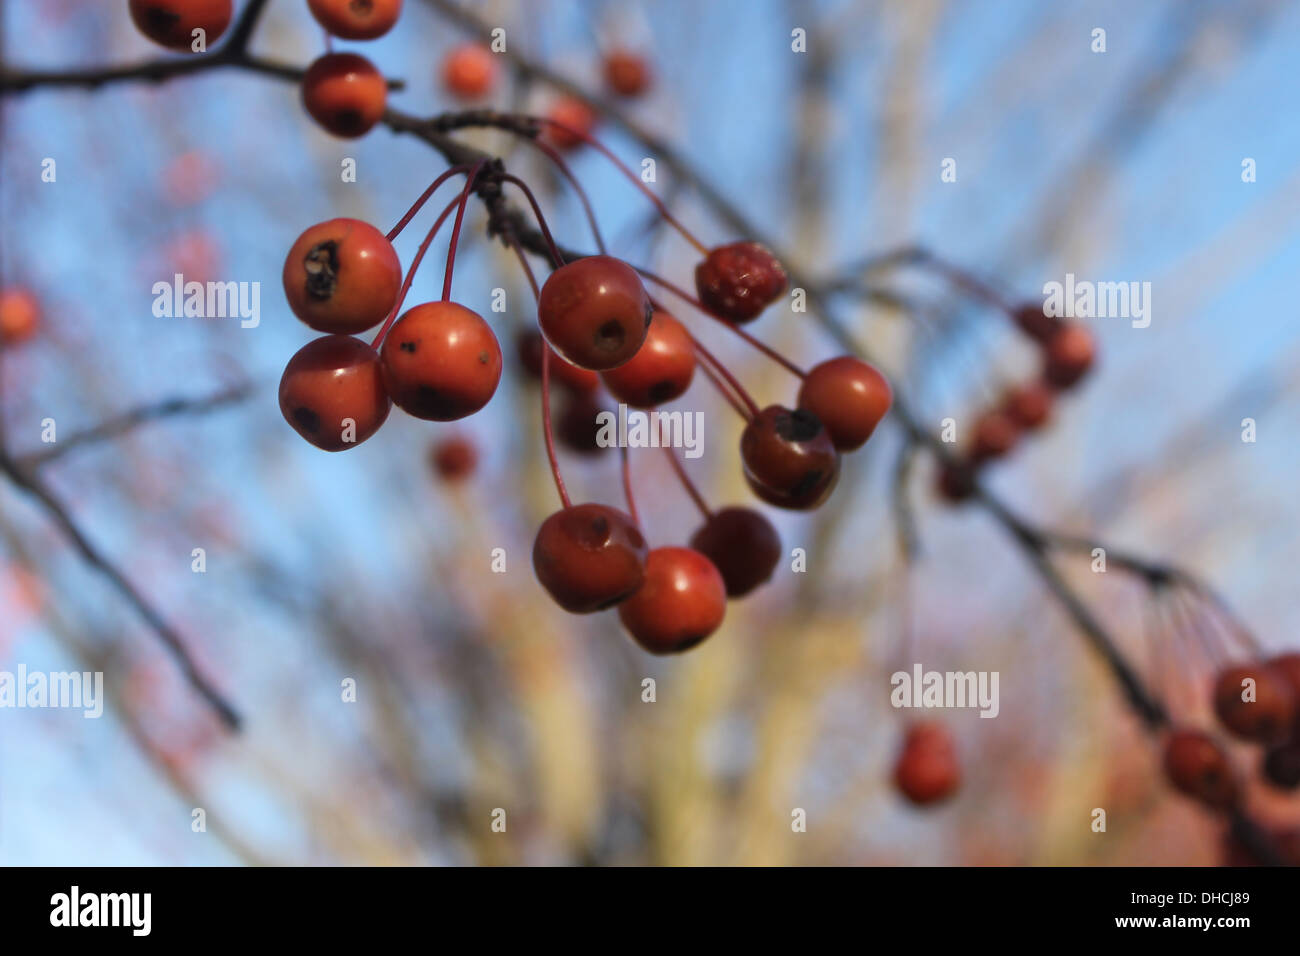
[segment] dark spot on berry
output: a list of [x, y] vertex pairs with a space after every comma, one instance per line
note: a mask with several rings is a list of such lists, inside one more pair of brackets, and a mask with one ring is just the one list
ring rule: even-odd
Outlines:
[[653, 316], [653, 308], [648, 302], [645, 308], [645, 317], [644, 324], [647, 329], [650, 327]]
[[327, 300], [333, 296], [337, 287], [339, 265], [337, 251], [337, 242], [331, 239], [318, 243], [309, 250], [303, 260], [303, 265], [306, 276], [306, 290], [309, 297], [319, 301]]
[[791, 412], [783, 412], [774, 418], [774, 431], [783, 441], [800, 442], [806, 442], [814, 439], [822, 432], [822, 425], [819, 419], [812, 413], [804, 409], [797, 409]]
[[481, 365], [489, 365], [490, 357], [489, 351], [481, 350], [478, 356], [478, 360]]
[[621, 323], [616, 319], [610, 319], [600, 326], [593, 337], [594, 344], [600, 350], [608, 352], [616, 352], [621, 348], [625, 340], [625, 332]]
[[336, 128], [345, 134], [356, 134], [365, 130], [365, 121], [359, 110], [352, 109], [344, 109], [336, 112], [333, 116], [333, 121]]
[[594, 550], [602, 547], [608, 543], [611, 532], [611, 527], [607, 518], [602, 515], [597, 515], [575, 529], [575, 541], [583, 547]]
[[670, 380], [664, 380], [654, 385], [649, 389], [648, 396], [651, 400], [651, 404], [658, 404], [668, 400], [672, 397], [675, 391], [675, 383]]
[[416, 389], [412, 405], [420, 416], [438, 419], [446, 419], [454, 417], [459, 410], [453, 397], [446, 396], [437, 389], [427, 385], [422, 385]]
[[320, 429], [320, 418], [314, 411], [306, 407], [297, 407], [292, 413], [294, 421], [301, 430], [315, 434]]
[[798, 482], [790, 491], [790, 497], [795, 498], [800, 498], [810, 493], [822, 483], [823, 477], [823, 473], [819, 470], [810, 470], [803, 475]]
[[410, 354], [414, 354], [417, 350], [418, 346], [418, 341], [412, 340], [407, 340], [400, 343], [398, 347], [400, 351]]
[[373, 0], [350, 0], [349, 6], [352, 11], [360, 16], [367, 16], [371, 14], [373, 10]]

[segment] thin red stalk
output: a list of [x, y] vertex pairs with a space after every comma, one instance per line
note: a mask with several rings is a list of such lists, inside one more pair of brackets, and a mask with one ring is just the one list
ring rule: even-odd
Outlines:
[[724, 365], [693, 336], [692, 341], [699, 356], [714, 367], [718, 374], [724, 378], [749, 410], [749, 414], [744, 416], [748, 420], [758, 416], [760, 409], [745, 388]]
[[377, 349], [397, 317], [412, 284], [414, 277], [427, 249], [442, 225], [460, 201], [459, 198], [449, 202], [432, 226], [419, 247], [405, 278], [397, 300], [384, 324], [370, 345]]
[[709, 365], [702, 362], [698, 365], [714, 387], [742, 418], [749, 419], [743, 405], [731, 392], [725, 383]]
[[437, 189], [453, 175], [466, 171], [467, 167], [463, 166], [455, 166], [440, 175], [421, 195], [402, 218], [387, 234], [387, 239], [391, 242], [399, 235]]
[[703, 255], [707, 255], [709, 251], [685, 226], [670, 213], [662, 201], [646, 186], [644, 182], [609, 149], [597, 140], [585, 132], [548, 118], [538, 117], [538, 121], [562, 130], [598, 150], [622, 172], [624, 176], [646, 195], [666, 221], [670, 223], [683, 237]]
[[470, 171], [461, 194], [449, 246], [443, 286], [442, 302], [450, 302], [455, 256], [468, 200], [477, 176], [485, 164], [485, 160], [479, 160]]
[[663, 449], [672, 465], [673, 469], [684, 488], [706, 520], [712, 517], [712, 513], [708, 506], [706, 501], [686, 472], [674, 449], [664, 444]]
[[699, 299], [673, 283], [645, 269], [632, 266], [642, 277], [664, 288], [702, 313], [724, 325], [752, 346], [799, 378], [805, 378], [807, 373], [775, 349], [760, 340], [739, 326], [723, 318], [707, 308]]
[[641, 527], [632, 489], [630, 469], [630, 457], [628, 449], [625, 445], [620, 447], [622, 479], [625, 497], [631, 518], [636, 526]]
[[533, 210], [535, 218], [551, 252], [552, 258], [557, 267], [564, 264], [565, 260], [551, 233], [537, 201], [532, 191], [524, 181], [513, 175], [502, 175], [503, 180], [512, 183], [524, 193]]
[[530, 138], [529, 142], [552, 162], [574, 189], [580, 201], [594, 237], [598, 250], [602, 254], [607, 254], [607, 248], [588, 195], [559, 152], [547, 144], [535, 138]]

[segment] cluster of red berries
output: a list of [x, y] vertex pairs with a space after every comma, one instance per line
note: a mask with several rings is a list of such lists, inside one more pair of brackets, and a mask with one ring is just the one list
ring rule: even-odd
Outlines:
[[952, 502], [964, 501], [973, 493], [975, 476], [982, 467], [1009, 454], [1019, 443], [1022, 437], [1043, 427], [1050, 419], [1057, 394], [1076, 386], [1092, 366], [1095, 358], [1095, 342], [1090, 330], [1078, 323], [1047, 315], [1039, 304], [1029, 303], [1014, 309], [1010, 314], [1016, 326], [1042, 350], [1042, 371], [1036, 379], [1009, 388], [996, 405], [980, 413], [975, 421], [971, 439], [963, 454], [944, 465], [937, 476], [940, 495]]
[[[1223, 728], [1236, 738], [1266, 747], [1260, 777], [1275, 788], [1292, 791], [1300, 786], [1300, 653], [1292, 652], [1262, 662], [1228, 667], [1218, 672], [1213, 689], [1213, 709]], [[1227, 750], [1210, 733], [1183, 725], [1170, 731], [1165, 742], [1164, 765], [1167, 778], [1176, 789], [1210, 807], [1224, 809], [1237, 805], [1243, 792]]]

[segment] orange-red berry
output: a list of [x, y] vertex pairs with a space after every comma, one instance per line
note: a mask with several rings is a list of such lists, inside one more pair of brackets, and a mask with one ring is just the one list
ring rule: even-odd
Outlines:
[[618, 401], [637, 408], [651, 408], [673, 400], [685, 393], [691, 384], [696, 364], [693, 338], [684, 326], [668, 312], [654, 311], [643, 345], [628, 362], [602, 373], [601, 378], [612, 396]]
[[467, 101], [479, 100], [489, 95], [495, 86], [497, 74], [497, 65], [494, 53], [479, 44], [466, 44], [449, 51], [442, 65], [442, 82], [445, 89], [459, 99]]
[[1093, 335], [1086, 327], [1077, 323], [1066, 323], [1056, 330], [1047, 343], [1044, 370], [1044, 379], [1055, 387], [1063, 389], [1072, 387], [1085, 375], [1094, 363], [1095, 355], [1095, 343]]
[[1285, 674], [1263, 663], [1225, 667], [1216, 678], [1213, 695], [1215, 713], [1225, 728], [1235, 735], [1244, 739], [1266, 743], [1277, 742], [1289, 736], [1296, 721], [1296, 697]]
[[649, 299], [638, 275], [626, 262], [609, 256], [597, 255], [576, 260], [556, 269], [542, 286], [538, 303], [539, 326], [551, 346], [568, 361], [581, 368], [602, 371], [624, 364], [637, 353], [645, 339], [653, 314]]
[[1178, 791], [1210, 807], [1220, 809], [1230, 807], [1237, 801], [1239, 794], [1237, 781], [1226, 752], [1211, 736], [1198, 730], [1185, 728], [1171, 730], [1166, 740], [1164, 754], [1164, 770], [1169, 781]]
[[609, 608], [628, 598], [640, 588], [645, 578], [647, 545], [635, 522], [625, 513], [603, 505], [588, 503], [564, 508], [548, 517], [538, 531], [533, 550], [534, 570], [539, 581], [557, 603], [570, 613], [589, 613]]
[[805, 510], [817, 507], [829, 496], [839, 477], [840, 457], [826, 430], [815, 416], [803, 409], [792, 410], [774, 404], [764, 409], [750, 421], [742, 433], [740, 446], [745, 478], [756, 495], [768, 503], [788, 509]]
[[724, 620], [726, 601], [726, 589], [722, 576], [708, 557], [691, 548], [664, 547], [651, 550], [646, 558], [644, 582], [636, 592], [619, 605], [619, 617], [633, 639], [646, 651], [656, 654], [678, 653], [696, 646], [714, 633]]
[[366, 57], [350, 53], [330, 53], [319, 58], [311, 64], [302, 82], [302, 101], [308, 113], [327, 131], [340, 138], [356, 138], [364, 135], [380, 121], [385, 110], [387, 91], [386, 80]]
[[919, 806], [927, 806], [943, 801], [952, 795], [960, 785], [961, 773], [955, 744], [949, 732], [941, 723], [925, 721], [913, 724], [907, 729], [902, 746], [894, 768], [894, 781], [900, 792], [911, 802]]
[[373, 226], [357, 219], [339, 218], [313, 225], [300, 235], [286, 257], [282, 278], [287, 299], [294, 314], [311, 328], [324, 332], [355, 334], [379, 324], [394, 308], [402, 280], [401, 266], [391, 242]]
[[172, 50], [194, 52], [195, 30], [202, 30], [205, 51], [224, 33], [232, 18], [232, 0], [130, 0], [129, 11], [135, 26], [149, 39]]
[[566, 96], [555, 101], [547, 112], [547, 118], [557, 125], [544, 124], [542, 134], [543, 138], [556, 148], [567, 151], [575, 149], [585, 143], [585, 137], [589, 136], [597, 123], [597, 115], [585, 102], [574, 97]]
[[797, 404], [815, 415], [825, 427], [837, 449], [841, 451], [852, 451], [862, 446], [870, 437], [892, 404], [892, 391], [886, 379], [872, 365], [850, 356], [842, 356], [819, 364], [808, 372], [799, 390]]
[[604, 57], [603, 68], [606, 83], [611, 90], [618, 95], [631, 98], [643, 95], [650, 87], [652, 75], [647, 59], [640, 54], [626, 49], [613, 49]]
[[369, 345], [351, 336], [329, 335], [310, 342], [296, 353], [288, 363], [279, 385], [279, 405], [285, 420], [307, 441], [327, 451], [342, 451], [365, 441], [381, 427], [390, 412], [390, 399], [383, 385], [379, 356]]
[[695, 279], [698, 295], [705, 306], [720, 317], [737, 324], [751, 321], [784, 292], [788, 281], [786, 272], [776, 258], [763, 246], [754, 242], [743, 241], [713, 248], [696, 267]]
[[781, 544], [775, 528], [761, 513], [745, 507], [728, 507], [712, 513], [690, 539], [691, 547], [708, 557], [721, 573], [729, 597], [743, 597], [769, 580], [781, 558]]
[[490, 327], [477, 313], [455, 303], [438, 301], [418, 305], [402, 315], [388, 332], [381, 349], [385, 384], [395, 404], [417, 418], [438, 421], [456, 420], [477, 412], [490, 401], [499, 383], [502, 367], [502, 355], [496, 338]]
[[36, 333], [40, 324], [40, 305], [34, 294], [26, 289], [18, 287], [10, 287], [0, 290], [0, 344], [7, 346], [17, 345], [32, 338]]
[[438, 440], [431, 449], [430, 460], [436, 473], [444, 480], [451, 483], [462, 481], [473, 474], [478, 460], [477, 448], [467, 436], [455, 434]]
[[388, 32], [396, 22], [402, 10], [402, 0], [308, 0], [309, 9], [319, 24], [332, 35], [348, 40], [368, 40], [377, 38]]

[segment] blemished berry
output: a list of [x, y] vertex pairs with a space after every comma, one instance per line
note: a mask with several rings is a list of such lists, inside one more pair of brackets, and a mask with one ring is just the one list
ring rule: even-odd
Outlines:
[[1274, 746], [1266, 752], [1262, 768], [1265, 779], [1279, 789], [1292, 790], [1300, 786], [1300, 738], [1295, 738], [1287, 742]]
[[690, 539], [690, 546], [712, 560], [722, 576], [728, 597], [741, 597], [751, 592], [769, 580], [782, 556], [780, 539], [774, 527], [761, 513], [746, 507], [728, 507], [712, 513]]
[[538, 303], [539, 326], [552, 348], [568, 361], [581, 368], [598, 371], [612, 369], [627, 362], [637, 353], [645, 339], [653, 314], [651, 304], [638, 275], [626, 262], [609, 256], [599, 255], [578, 259], [555, 270], [542, 286]]
[[283, 270], [283, 284], [290, 307], [296, 316], [310, 327], [319, 331], [343, 334], [359, 333], [382, 322], [394, 308], [402, 281], [401, 264], [391, 242], [373, 226], [357, 219], [339, 218], [313, 225], [301, 234], [290, 249]]
[[556, 100], [547, 112], [547, 118], [562, 125], [558, 126], [546, 124], [542, 131], [542, 138], [555, 147], [564, 151], [574, 150], [585, 143], [584, 136], [589, 136], [596, 125], [597, 115], [583, 100], [571, 96], [565, 96]]
[[907, 729], [901, 749], [894, 768], [894, 783], [905, 798], [915, 805], [926, 806], [940, 802], [951, 796], [960, 785], [961, 773], [955, 744], [947, 728], [936, 722], [925, 721], [913, 724]]
[[942, 463], [937, 474], [936, 488], [941, 497], [954, 504], [968, 500], [975, 492], [976, 467], [969, 462], [962, 460]]
[[638, 645], [648, 652], [659, 655], [683, 652], [698, 645], [714, 633], [724, 620], [726, 604], [726, 588], [721, 574], [708, 557], [693, 549], [680, 547], [661, 547], [650, 551], [646, 560], [644, 582], [638, 590], [619, 605], [619, 618]]
[[815, 508], [828, 497], [839, 479], [840, 457], [828, 433], [816, 416], [805, 410], [773, 405], [764, 409], [750, 421], [742, 433], [740, 447], [745, 478], [756, 495], [768, 503], [788, 509], [805, 510]]
[[763, 246], [755, 242], [743, 241], [713, 248], [695, 269], [695, 281], [699, 298], [708, 309], [730, 322], [741, 324], [751, 321], [784, 292], [788, 281], [786, 272], [776, 258]]
[[981, 414], [975, 424], [971, 455], [972, 461], [981, 462], [1005, 456], [1015, 447], [1019, 437], [1020, 429], [1017, 423], [1004, 411], [994, 409]]
[[1236, 803], [1239, 793], [1237, 780], [1226, 752], [1210, 735], [1196, 729], [1181, 728], [1170, 731], [1165, 744], [1163, 763], [1166, 776], [1173, 787], [1182, 793], [1212, 808], [1227, 808]]
[[851, 356], [841, 356], [819, 364], [808, 372], [799, 390], [797, 406], [813, 413], [821, 422], [839, 451], [852, 451], [864, 445], [892, 404], [892, 390], [884, 376], [871, 365]]
[[367, 343], [347, 335], [327, 335], [308, 343], [290, 359], [279, 385], [279, 404], [285, 420], [308, 442], [327, 451], [342, 451], [363, 442], [378, 430], [389, 414], [391, 403], [383, 383], [379, 356]]
[[[1226, 667], [1216, 678], [1213, 694], [1214, 710], [1221, 723], [1228, 731], [1241, 738], [1266, 743], [1282, 740], [1290, 734], [1296, 720], [1296, 699], [1287, 676], [1263, 663]], [[1242, 684], [1248, 679], [1254, 680], [1253, 699], [1242, 699], [1249, 689]]]
[[1010, 388], [1004, 396], [1002, 407], [1006, 414], [1023, 430], [1034, 430], [1045, 425], [1050, 418], [1054, 401], [1053, 392], [1046, 384], [1038, 381]]
[[370, 131], [382, 118], [386, 104], [387, 88], [385, 79], [368, 59], [354, 53], [330, 53], [322, 56], [312, 63], [302, 81], [301, 93], [305, 110], [326, 130], [339, 138], [358, 138]]
[[329, 33], [340, 38], [352, 40], [369, 40], [377, 38], [388, 32], [399, 18], [402, 8], [402, 0], [308, 0], [309, 9], [316, 20]]
[[40, 325], [40, 306], [36, 296], [26, 289], [18, 287], [11, 287], [0, 290], [0, 343], [7, 347], [18, 345], [34, 337]]
[[380, 351], [385, 384], [395, 404], [414, 417], [437, 421], [452, 421], [471, 415], [485, 406], [495, 393], [502, 372], [502, 356], [498, 342], [490, 327], [476, 312], [454, 303], [438, 301], [416, 306], [402, 315], [388, 332]]
[[696, 365], [694, 342], [686, 328], [670, 314], [661, 310], [655, 310], [644, 343], [628, 362], [600, 374], [605, 386], [614, 398], [632, 407], [650, 408], [672, 401], [686, 392], [691, 383]]
[[446, 482], [453, 483], [463, 481], [474, 473], [478, 459], [477, 447], [466, 435], [454, 434], [438, 440], [431, 449], [430, 461], [437, 475]]
[[[582, 369], [566, 361], [552, 350], [550, 365], [550, 376], [552, 383], [558, 384], [575, 393], [590, 393], [600, 386], [599, 373], [586, 369]], [[534, 329], [520, 331], [516, 338], [516, 350], [521, 365], [530, 376], [540, 381], [542, 373], [543, 348], [544, 340], [540, 332]]]
[[194, 52], [195, 30], [203, 30], [204, 47], [209, 48], [226, 30], [232, 18], [232, 0], [130, 0], [129, 9], [134, 24], [144, 35], [156, 43], [172, 50]]
[[447, 92], [460, 100], [471, 101], [482, 99], [491, 93], [496, 84], [497, 66], [494, 54], [487, 48], [477, 44], [467, 44], [456, 47], [448, 53], [442, 65], [442, 83]]
[[1085, 327], [1077, 323], [1066, 323], [1058, 329], [1047, 342], [1043, 378], [1057, 388], [1064, 389], [1072, 387], [1086, 374], [1093, 364], [1095, 356], [1095, 344], [1093, 334]]
[[606, 448], [599, 443], [601, 429], [596, 417], [602, 412], [608, 410], [593, 392], [569, 393], [554, 423], [555, 438], [567, 449], [579, 455], [592, 456], [600, 454]]
[[645, 578], [647, 545], [635, 522], [625, 513], [604, 505], [589, 503], [564, 508], [548, 517], [539, 530], [534, 543], [533, 564], [537, 578], [558, 605], [572, 613], [591, 613], [611, 607], [628, 598], [640, 588]]
[[1030, 302], [1016, 308], [1012, 317], [1016, 325], [1029, 337], [1044, 346], [1050, 341], [1062, 325], [1062, 319], [1044, 314], [1042, 303]]
[[603, 70], [607, 86], [617, 95], [630, 98], [641, 96], [650, 88], [652, 77], [650, 67], [645, 57], [633, 51], [624, 49], [615, 49], [606, 54], [603, 64]]

